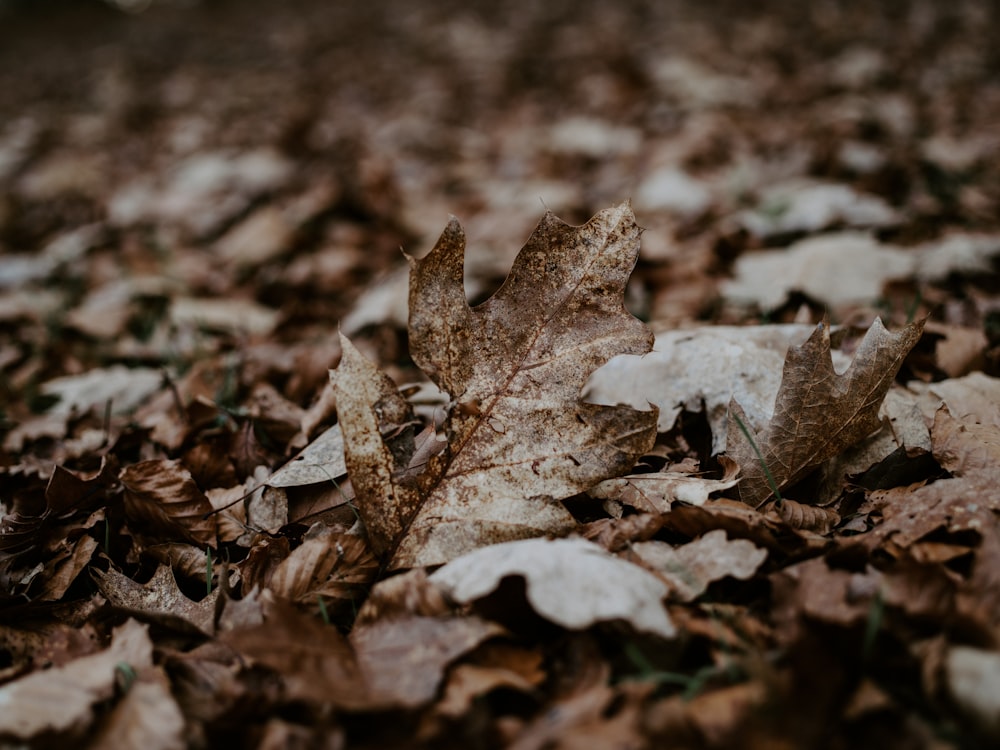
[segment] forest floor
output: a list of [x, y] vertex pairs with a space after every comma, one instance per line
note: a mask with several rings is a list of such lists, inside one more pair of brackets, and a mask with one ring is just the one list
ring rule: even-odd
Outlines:
[[[140, 12], [71, 1], [0, 4], [0, 744], [174, 747], [751, 748], [975, 748], [1000, 744], [1000, 64], [1000, 7], [990, 2], [653, 2], [155, 1]], [[495, 451], [546, 444], [545, 428], [502, 422], [493, 400], [440, 392], [465, 366], [441, 354], [474, 326], [427, 278], [408, 296], [410, 257], [424, 257], [456, 216], [467, 238], [463, 288], [474, 305], [492, 297], [529, 237], [563, 237], [545, 274], [610, 222], [628, 236], [633, 211], [641, 245], [599, 240], [622, 257], [592, 292], [616, 297], [656, 335], [654, 354], [588, 381], [588, 400], [660, 410], [656, 427], [625, 469], [593, 468], [570, 492], [529, 491], [531, 476], [510, 479], [519, 509], [536, 500], [564, 520], [525, 522], [509, 538], [540, 538], [473, 575], [468, 560], [491, 546], [420, 547], [404, 566], [398, 552], [443, 517], [379, 527], [385, 493], [444, 492], [473, 421]], [[539, 271], [505, 287], [523, 302], [484, 343], [463, 344], [478, 378], [503, 357], [502, 337], [531, 326], [536, 309], [562, 310]], [[344, 353], [344, 372], [363, 372], [359, 351], [401, 387], [348, 419], [351, 384], [329, 379]], [[363, 476], [364, 413], [399, 461], [402, 438], [423, 457], [380, 484]], [[407, 319], [436, 320], [456, 338], [411, 340]], [[785, 446], [768, 429], [789, 411], [799, 433]], [[467, 487], [472, 529], [492, 501]], [[749, 423], [740, 460], [729, 398]], [[879, 396], [841, 417], [859, 391]], [[557, 410], [583, 421], [574, 395]], [[636, 266], [624, 290], [609, 279]], [[823, 460], [791, 455], [808, 443]]]

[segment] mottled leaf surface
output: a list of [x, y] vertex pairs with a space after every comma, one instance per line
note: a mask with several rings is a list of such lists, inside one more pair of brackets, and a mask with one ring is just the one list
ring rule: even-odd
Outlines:
[[845, 372], [837, 374], [832, 363], [829, 324], [821, 323], [807, 341], [788, 350], [773, 415], [762, 429], [754, 430], [737, 400], [731, 402], [727, 441], [728, 455], [739, 463], [744, 477], [738, 487], [741, 500], [755, 508], [763, 504], [772, 494], [761, 459], [740, 428], [737, 420], [742, 421], [750, 433], [779, 490], [802, 478], [807, 471], [851, 446], [879, 427], [879, 408], [903, 361], [922, 333], [923, 321], [914, 322], [897, 332], [889, 333], [877, 318], [862, 340], [851, 364]]
[[395, 479], [392, 458], [374, 429], [383, 388], [378, 374], [345, 339], [337, 378], [339, 416], [344, 434], [348, 469], [358, 495], [359, 510], [383, 548], [391, 551], [391, 568], [438, 564], [485, 545], [570, 530], [575, 522], [558, 501], [631, 469], [636, 458], [651, 446], [656, 430], [656, 412], [583, 403], [579, 394], [591, 372], [617, 354], [649, 352], [653, 338], [646, 327], [623, 308], [624, 289], [638, 253], [640, 231], [628, 203], [601, 212], [582, 227], [572, 227], [547, 213], [524, 246], [502, 288], [483, 304], [470, 309], [463, 289], [464, 233], [454, 219], [426, 258], [411, 261], [409, 332], [412, 358], [453, 400], [444, 428], [448, 447], [427, 461], [426, 468], [403, 484]]

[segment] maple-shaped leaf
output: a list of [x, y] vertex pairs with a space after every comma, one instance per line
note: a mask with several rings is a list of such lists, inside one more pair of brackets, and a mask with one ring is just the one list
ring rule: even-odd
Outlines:
[[[741, 466], [743, 478], [738, 487], [740, 500], [758, 508], [773, 494], [765, 469], [765, 464], [779, 491], [800, 479], [812, 468], [843, 451], [876, 430], [880, 423], [878, 414], [880, 406], [907, 354], [921, 336], [924, 321], [915, 321], [896, 333], [889, 333], [877, 318], [863, 338], [848, 369], [838, 375], [832, 363], [829, 325], [822, 322], [802, 345], [789, 347], [772, 417], [762, 429], [754, 430], [736, 399], [731, 400], [726, 452]], [[740, 421], [751, 434], [757, 450], [742, 432]]]
[[410, 342], [412, 358], [453, 400], [443, 428], [448, 442], [415, 476], [399, 476], [398, 462], [379, 438], [378, 414], [386, 403], [387, 380], [343, 338], [343, 357], [336, 375], [339, 419], [343, 429], [348, 471], [357, 494], [357, 505], [377, 551], [390, 555], [390, 569], [440, 564], [484, 545], [547, 534], [564, 534], [576, 523], [559, 502], [609, 477], [625, 474], [655, 438], [657, 412], [584, 403], [579, 396], [588, 376], [615, 355], [648, 353], [653, 341], [648, 329], [623, 308], [624, 289], [638, 254], [640, 232], [628, 203], [601, 212], [580, 228], [567, 225], [548, 212], [520, 252], [504, 285], [485, 303], [470, 309], [463, 287], [465, 234], [453, 218], [431, 252], [421, 260], [410, 259]]
[[141, 584], [113, 569], [105, 572], [95, 568], [90, 571], [97, 586], [111, 605], [139, 618], [170, 626], [183, 631], [199, 631], [206, 634], [212, 633], [217, 600], [220, 589], [216, 589], [199, 602], [189, 599], [179, 588], [173, 573], [167, 565], [160, 565], [148, 582]]

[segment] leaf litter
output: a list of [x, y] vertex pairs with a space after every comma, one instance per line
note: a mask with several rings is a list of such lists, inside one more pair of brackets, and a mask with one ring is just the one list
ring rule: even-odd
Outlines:
[[912, 1], [899, 8], [734, 11], [724, 17], [692, 4], [551, 9], [387, 5], [385, 14], [307, 1], [290, 8], [261, 1], [217, 10], [155, 2], [120, 25], [85, 5], [68, 25], [42, 23], [17, 3], [1, 6], [0, 111], [0, 430], [0, 616], [0, 743], [36, 746], [497, 747], [991, 746], [996, 744], [1000, 567], [996, 478], [998, 180], [989, 56], [996, 12]]

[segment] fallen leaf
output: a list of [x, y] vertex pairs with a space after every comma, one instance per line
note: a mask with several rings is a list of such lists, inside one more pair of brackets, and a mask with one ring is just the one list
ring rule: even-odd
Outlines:
[[765, 190], [758, 208], [740, 213], [739, 220], [746, 230], [759, 237], [765, 238], [794, 233], [812, 233], [834, 225], [854, 227], [885, 227], [899, 224], [900, 215], [879, 196], [858, 192], [846, 185], [824, 183], [800, 179], [793, 179]]
[[761, 310], [774, 310], [782, 305], [793, 291], [802, 292], [817, 301], [835, 307], [856, 304], [870, 304], [882, 295], [884, 284], [891, 280], [905, 278], [913, 274], [915, 256], [902, 249], [882, 245], [866, 233], [850, 232], [809, 237], [793, 244], [787, 248], [750, 253], [739, 257], [734, 270], [735, 278], [722, 284], [722, 293], [726, 299], [741, 305], [756, 304]]
[[121, 471], [120, 479], [125, 490], [125, 511], [130, 520], [148, 528], [150, 532], [167, 539], [185, 541], [198, 545], [216, 546], [216, 521], [211, 503], [196, 485], [189, 471], [177, 461], [161, 460], [150, 460], [131, 465]]
[[[347, 604], [363, 597], [366, 588], [376, 577], [379, 567], [363, 537], [317, 524], [303, 538], [303, 543], [277, 565], [266, 585], [277, 595], [299, 604], [304, 604], [317, 609], [322, 599], [331, 609], [339, 602]], [[328, 605], [324, 601], [328, 599], [334, 600]]]
[[367, 689], [353, 650], [346, 638], [333, 627], [312, 616], [303, 614], [289, 604], [281, 602], [265, 591], [261, 597], [264, 608], [264, 621], [256, 626], [227, 631], [221, 634], [220, 640], [235, 649], [249, 661], [263, 665], [282, 675], [287, 699], [328, 703], [347, 708], [362, 708], [369, 705]]
[[[788, 324], [749, 327], [741, 326], [710, 326], [663, 331], [656, 334], [653, 351], [641, 357], [617, 356], [592, 374], [584, 390], [585, 400], [602, 404], [626, 404], [638, 409], [653, 404], [659, 408], [658, 431], [663, 433], [671, 430], [682, 410], [705, 413], [712, 429], [714, 454], [725, 450], [728, 407], [733, 397], [738, 400], [754, 424], [762, 423], [770, 414], [780, 383], [779, 372], [784, 356], [792, 344], [806, 340], [814, 328], [804, 325]], [[835, 350], [835, 365], [847, 364], [847, 358]]]
[[678, 547], [659, 541], [638, 542], [632, 545], [632, 551], [649, 567], [661, 574], [671, 584], [671, 596], [678, 601], [692, 601], [705, 592], [710, 584], [727, 576], [743, 581], [752, 577], [767, 557], [767, 551], [744, 539], [727, 540], [725, 530], [713, 530], [698, 539]]
[[348, 472], [344, 456], [344, 441], [340, 425], [336, 424], [329, 428], [322, 433], [290, 461], [272, 474], [266, 481], [267, 486], [283, 488], [328, 482], [335, 483]]
[[951, 415], [959, 419], [971, 416], [975, 421], [1000, 427], [1000, 378], [989, 376], [981, 372], [975, 372], [959, 378], [953, 378], [935, 383], [910, 382], [907, 387], [921, 396], [920, 404], [927, 420], [933, 420], [942, 402], [946, 404]]
[[[744, 477], [738, 487], [740, 500], [757, 508], [773, 494], [763, 464], [767, 467], [779, 491], [802, 477], [812, 468], [843, 451], [876, 430], [879, 425], [879, 407], [906, 355], [922, 334], [922, 321], [912, 323], [897, 333], [888, 333], [877, 318], [859, 345], [851, 365], [844, 374], [835, 372], [831, 356], [829, 324], [821, 323], [804, 344], [790, 348], [786, 356], [783, 374], [772, 417], [762, 429], [755, 429], [736, 399], [732, 400], [726, 452], [739, 463]], [[737, 421], [743, 422], [757, 448], [744, 435]]]
[[214, 630], [214, 619], [217, 599], [220, 589], [215, 588], [213, 592], [197, 603], [180, 592], [172, 571], [167, 565], [160, 565], [148, 583], [141, 584], [114, 570], [104, 572], [92, 568], [91, 574], [101, 592], [113, 606], [142, 619], [186, 629], [193, 628], [205, 634], [211, 634]]
[[783, 501], [768, 512], [774, 513], [792, 528], [797, 529], [803, 529], [823, 535], [828, 534], [840, 522], [840, 515], [831, 509], [800, 503], [783, 497]]
[[394, 463], [378, 435], [373, 408], [384, 392], [384, 382], [346, 339], [342, 341], [343, 357], [337, 372], [338, 409], [345, 440], [348, 470], [357, 493], [357, 505], [378, 550], [391, 554], [390, 569], [439, 564], [487, 544], [550, 533], [564, 534], [575, 522], [557, 501], [631, 469], [636, 458], [652, 445], [657, 412], [582, 403], [578, 394], [590, 372], [616, 354], [647, 352], [652, 344], [646, 327], [623, 308], [624, 287], [637, 256], [639, 231], [628, 203], [599, 213], [586, 225], [574, 229], [547, 213], [520, 253], [504, 286], [488, 301], [470, 310], [463, 287], [464, 233], [454, 220], [425, 259], [411, 260], [410, 339], [412, 359], [455, 401], [443, 428], [449, 443], [410, 484], [394, 482]]
[[80, 375], [67, 376], [50, 380], [41, 386], [41, 393], [57, 398], [58, 402], [50, 409], [50, 413], [60, 415], [83, 412], [91, 408], [103, 410], [110, 403], [113, 414], [127, 414], [163, 385], [163, 376], [160, 371], [146, 368], [127, 368], [118, 364], [107, 368], [91, 370]]
[[101, 652], [77, 659], [63, 666], [34, 672], [0, 688], [0, 736], [28, 740], [42, 734], [59, 734], [84, 728], [92, 722], [95, 705], [111, 698], [115, 689], [116, 673], [121, 664], [136, 670], [152, 666], [152, 647], [146, 625], [130, 620], [115, 630], [110, 646]]
[[494, 591], [505, 577], [517, 576], [525, 579], [527, 601], [536, 613], [554, 623], [570, 629], [585, 629], [599, 622], [625, 620], [637, 630], [671, 638], [677, 633], [661, 602], [669, 589], [660, 579], [638, 566], [613, 556], [597, 545], [581, 539], [531, 539], [504, 543], [477, 550], [452, 561], [431, 575], [429, 580], [454, 601], [465, 604], [484, 598]]
[[371, 707], [386, 708], [394, 707], [413, 708], [426, 704], [434, 698], [443, 679], [446, 668], [455, 660], [488, 639], [505, 632], [499, 625], [476, 617], [441, 618], [418, 617], [384, 620], [357, 628], [351, 634], [350, 639], [368, 690]]
[[143, 674], [129, 689], [104, 720], [94, 738], [92, 746], [114, 750], [133, 750], [138, 747], [147, 750], [181, 750], [188, 746], [184, 737], [185, 721], [182, 712], [171, 692], [167, 676], [158, 669], [148, 674]]
[[499, 688], [506, 688], [530, 694], [544, 682], [546, 675], [542, 667], [543, 658], [540, 652], [501, 641], [492, 641], [477, 649], [471, 657], [472, 663], [460, 663], [451, 669], [442, 699], [434, 708], [439, 715], [454, 718], [460, 717], [470, 709], [474, 701]]
[[704, 505], [712, 493], [729, 489], [737, 484], [737, 480], [715, 480], [669, 472], [654, 472], [656, 473], [637, 474], [603, 481], [588, 491], [589, 496], [599, 499], [613, 499], [644, 512], [664, 513], [669, 510], [673, 502], [682, 502], [693, 505]]

